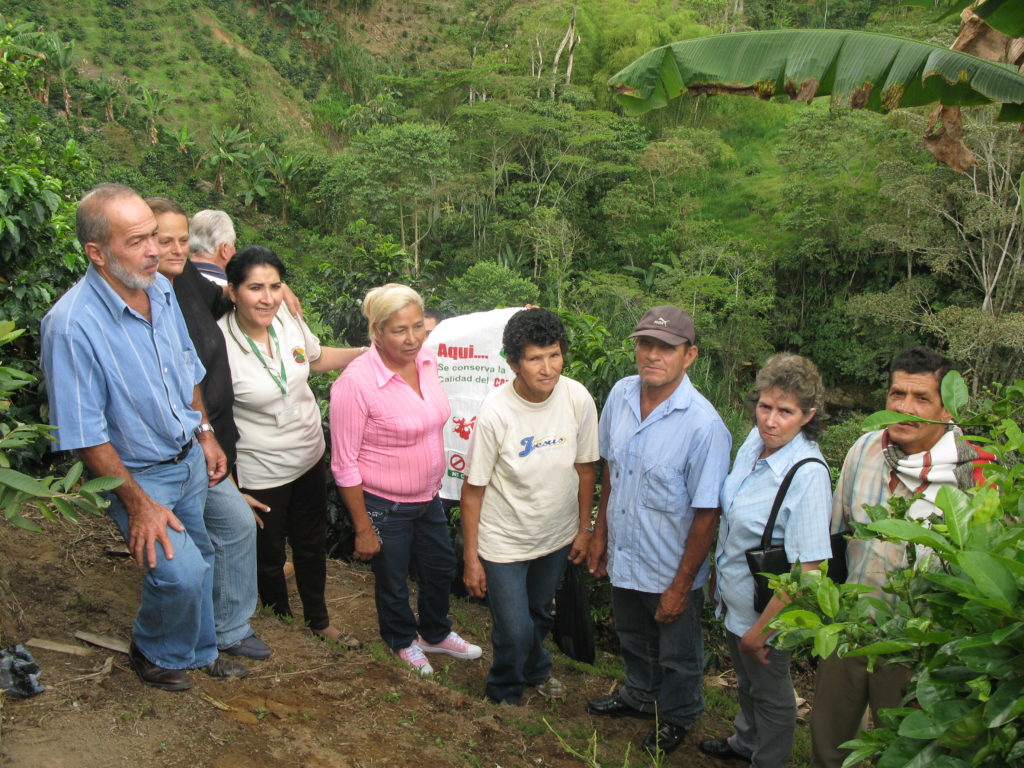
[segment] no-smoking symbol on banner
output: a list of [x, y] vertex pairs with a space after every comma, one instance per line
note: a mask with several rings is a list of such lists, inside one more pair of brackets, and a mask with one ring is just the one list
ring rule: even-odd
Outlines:
[[466, 463], [464, 457], [457, 454], [453, 454], [449, 463], [451, 468], [456, 471], [460, 472], [464, 471]]

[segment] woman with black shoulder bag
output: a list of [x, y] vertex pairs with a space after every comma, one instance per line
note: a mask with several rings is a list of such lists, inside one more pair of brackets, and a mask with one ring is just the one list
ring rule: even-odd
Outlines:
[[763, 593], [758, 601], [754, 575], [748, 561], [748, 550], [758, 550], [774, 507], [776, 511], [767, 536], [772, 546], [783, 547], [788, 564], [800, 563], [804, 570], [814, 569], [831, 556], [829, 529], [832, 499], [830, 474], [815, 440], [820, 433], [823, 391], [820, 375], [812, 362], [798, 355], [783, 353], [770, 358], [757, 375], [755, 392], [750, 396], [756, 424], [736, 454], [735, 462], [721, 492], [722, 519], [715, 559], [717, 608], [724, 616], [729, 652], [736, 670], [740, 706], [731, 736], [702, 741], [700, 750], [715, 757], [749, 760], [753, 768], [781, 768], [789, 762], [796, 719], [796, 705], [790, 673], [790, 653], [772, 647], [772, 633], [765, 628], [785, 604], [776, 596]]

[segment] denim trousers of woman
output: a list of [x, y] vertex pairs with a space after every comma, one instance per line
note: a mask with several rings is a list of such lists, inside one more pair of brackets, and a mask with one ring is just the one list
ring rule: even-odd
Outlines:
[[[381, 548], [371, 562], [375, 578], [375, 598], [381, 637], [391, 650], [396, 651], [407, 647], [415, 641], [418, 633], [426, 643], [441, 643], [452, 629], [448, 616], [451, 584], [456, 571], [456, 560], [449, 533], [448, 524], [439, 497], [423, 502], [407, 503], [397, 502], [364, 492], [366, 509], [381, 541]], [[410, 605], [408, 580], [410, 557], [415, 554], [415, 572], [418, 585], [417, 618]]]
[[500, 563], [480, 559], [486, 574], [488, 601], [492, 617], [492, 634], [493, 661], [486, 682], [486, 695], [491, 702], [518, 704], [525, 685], [537, 685], [549, 678], [553, 662], [543, 643], [553, 623], [552, 603], [566, 565], [570, 544], [551, 553], [528, 561]]

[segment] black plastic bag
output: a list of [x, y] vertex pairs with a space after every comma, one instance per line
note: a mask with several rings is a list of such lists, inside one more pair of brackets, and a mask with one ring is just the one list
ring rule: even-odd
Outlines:
[[581, 572], [582, 567], [568, 563], [561, 585], [556, 593], [554, 623], [552, 630], [552, 636], [559, 648], [569, 657], [588, 664], [594, 664], [595, 657], [594, 627], [584, 577]]

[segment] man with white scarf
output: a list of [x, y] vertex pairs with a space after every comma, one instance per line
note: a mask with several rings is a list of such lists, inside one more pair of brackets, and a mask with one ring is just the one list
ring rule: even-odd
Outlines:
[[[908, 498], [921, 494], [907, 512], [911, 518], [924, 519], [938, 511], [933, 502], [943, 485], [967, 490], [983, 480], [981, 467], [994, 457], [964, 439], [961, 429], [949, 423], [951, 417], [941, 400], [941, 379], [953, 366], [950, 359], [918, 345], [899, 353], [892, 365], [885, 409], [914, 415], [941, 423], [903, 422], [863, 435], [847, 453], [834, 495], [832, 531], [849, 529], [851, 521], [870, 523], [865, 507], [884, 504], [893, 496]], [[907, 668], [879, 662], [870, 674], [864, 657], [839, 658], [834, 654], [818, 665], [813, 715], [811, 720], [812, 768], [839, 768], [849, 753], [838, 745], [856, 737], [868, 705], [877, 723], [877, 710], [900, 706], [903, 687], [911, 674]], [[880, 540], [849, 539], [847, 551], [848, 582], [872, 586], [880, 591], [889, 572], [906, 566], [905, 547]]]

